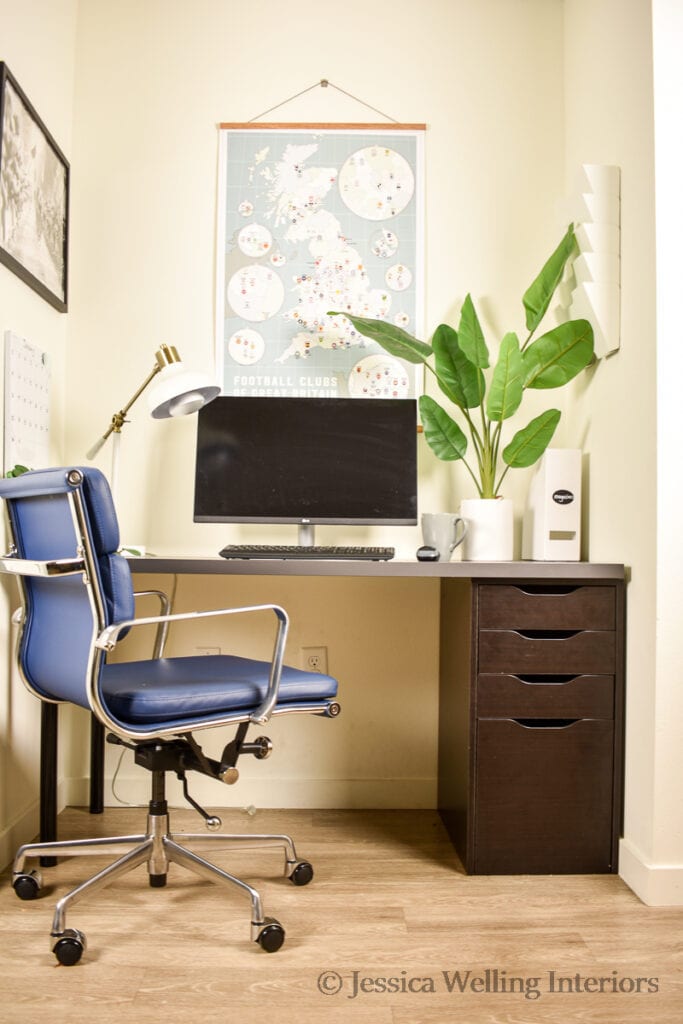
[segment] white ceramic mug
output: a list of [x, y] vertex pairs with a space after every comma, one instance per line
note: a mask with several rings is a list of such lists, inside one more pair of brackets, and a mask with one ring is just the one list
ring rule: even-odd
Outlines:
[[462, 517], [454, 513], [423, 513], [421, 517], [421, 523], [423, 539], [426, 546], [434, 547], [438, 550], [441, 561], [449, 561], [453, 551], [464, 539], [467, 529], [467, 524]]

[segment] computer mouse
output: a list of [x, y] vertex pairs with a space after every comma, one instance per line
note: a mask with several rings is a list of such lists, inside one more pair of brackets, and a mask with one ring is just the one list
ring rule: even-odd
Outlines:
[[421, 546], [416, 553], [417, 560], [422, 561], [437, 561], [440, 557], [439, 551], [435, 548], [430, 546]]

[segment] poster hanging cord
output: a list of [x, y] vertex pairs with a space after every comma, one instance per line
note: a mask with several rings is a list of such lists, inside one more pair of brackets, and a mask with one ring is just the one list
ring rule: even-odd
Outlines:
[[247, 123], [252, 123], [262, 118], [268, 114], [318, 87], [326, 88], [330, 86], [350, 98], [378, 114], [382, 117], [395, 124], [399, 124], [400, 122], [364, 101], [343, 89], [326, 79], [322, 79], [311, 86], [291, 96], [272, 107], [250, 119]]

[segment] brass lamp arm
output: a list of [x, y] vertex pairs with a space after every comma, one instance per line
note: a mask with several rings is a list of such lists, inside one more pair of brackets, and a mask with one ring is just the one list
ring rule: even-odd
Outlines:
[[180, 358], [175, 347], [162, 344], [156, 354], [156, 363], [151, 372], [120, 411], [114, 414], [106, 431], [85, 455], [89, 460], [93, 459], [103, 446], [112, 433], [120, 433], [125, 422], [127, 413], [154, 378], [165, 366], [180, 362]]

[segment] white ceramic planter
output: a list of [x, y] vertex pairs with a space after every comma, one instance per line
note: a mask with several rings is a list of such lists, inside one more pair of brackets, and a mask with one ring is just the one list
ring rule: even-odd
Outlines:
[[462, 546], [462, 559], [482, 561], [507, 561], [513, 559], [514, 549], [514, 528], [513, 503], [511, 499], [495, 498], [497, 499], [462, 499], [460, 513], [467, 523], [467, 530]]

